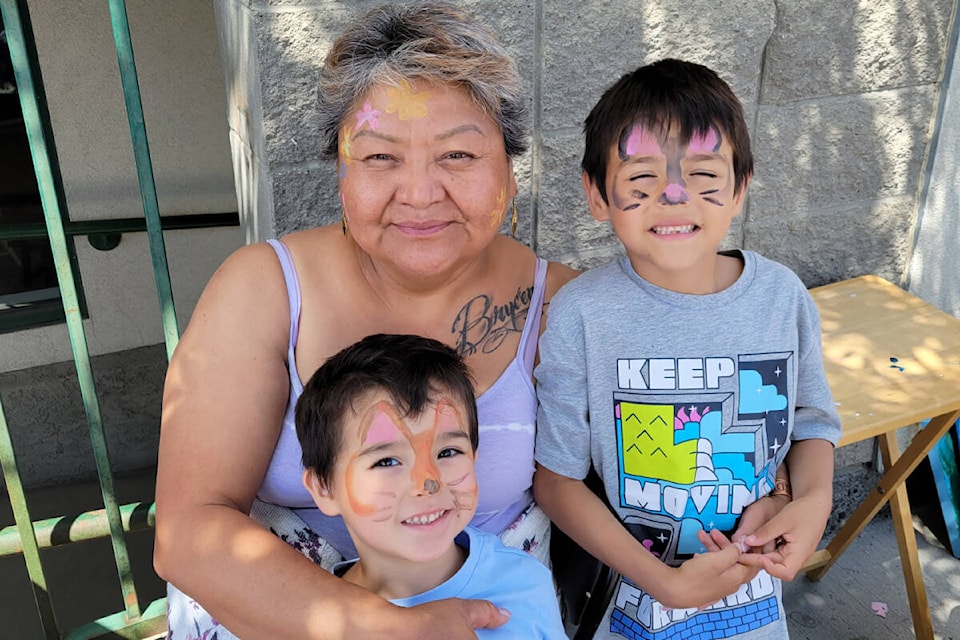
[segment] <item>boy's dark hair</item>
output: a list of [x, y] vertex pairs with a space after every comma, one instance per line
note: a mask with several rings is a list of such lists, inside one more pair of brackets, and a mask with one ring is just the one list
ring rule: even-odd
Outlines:
[[305, 387], [295, 409], [296, 432], [301, 445], [303, 466], [314, 471], [318, 479], [327, 487], [332, 480], [334, 468], [342, 448], [343, 421], [356, 399], [369, 391], [384, 390], [405, 415], [418, 416], [442, 389], [463, 405], [473, 448], [478, 446], [478, 421], [475, 397], [469, 368], [457, 352], [439, 341], [414, 335], [398, 335], [376, 334], [367, 337], [331, 357], [314, 374]]
[[735, 194], [744, 188], [753, 172], [753, 159], [748, 131], [741, 104], [729, 86], [711, 69], [699, 64], [673, 59], [663, 59], [626, 74], [605, 91], [584, 122], [585, 149], [581, 167], [598, 189], [605, 203], [609, 203], [606, 191], [606, 179], [610, 149], [618, 144], [626, 128], [638, 123], [652, 131], [666, 132], [672, 125], [678, 126], [681, 145], [686, 145], [694, 135], [707, 133], [711, 126], [716, 126], [728, 137], [733, 150], [733, 166], [735, 177]]

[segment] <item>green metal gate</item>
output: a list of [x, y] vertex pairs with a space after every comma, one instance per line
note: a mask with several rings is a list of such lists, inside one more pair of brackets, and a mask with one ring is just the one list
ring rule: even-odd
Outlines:
[[[159, 599], [142, 608], [134, 585], [124, 532], [154, 526], [154, 505], [149, 503], [118, 505], [102, 420], [67, 245], [69, 226], [41, 75], [34, 46], [26, 0], [0, 0], [1, 8], [43, 208], [46, 230], [53, 250], [59, 287], [98, 473], [104, 509], [32, 522], [7, 423], [0, 402], [0, 459], [16, 525], [0, 530], [0, 556], [22, 554], [25, 560], [45, 638], [78, 640], [92, 638], [145, 638], [165, 631], [165, 599]], [[123, 599], [120, 612], [70, 630], [59, 629], [39, 552], [43, 548], [106, 536], [110, 537]], [[179, 336], [165, 250], [157, 198], [124, 0], [108, 0], [119, 66], [160, 307], [168, 360], [176, 347]], [[209, 219], [187, 226], [212, 226]]]

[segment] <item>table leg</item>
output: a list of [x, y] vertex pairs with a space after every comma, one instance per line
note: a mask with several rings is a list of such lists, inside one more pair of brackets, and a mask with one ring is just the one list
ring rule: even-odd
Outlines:
[[915, 437], [903, 454], [886, 470], [883, 476], [872, 492], [868, 495], [833, 538], [825, 549], [815, 554], [816, 562], [813, 568], [806, 573], [807, 577], [812, 580], [819, 580], [829, 569], [903, 483], [910, 474], [960, 416], [960, 409], [933, 418], [927, 424]]
[[[891, 509], [909, 604], [913, 620], [916, 639], [933, 640], [933, 631], [925, 588], [922, 575], [906, 484], [899, 485], [890, 498]], [[879, 435], [880, 450], [885, 468], [891, 468], [900, 455], [895, 432]]]

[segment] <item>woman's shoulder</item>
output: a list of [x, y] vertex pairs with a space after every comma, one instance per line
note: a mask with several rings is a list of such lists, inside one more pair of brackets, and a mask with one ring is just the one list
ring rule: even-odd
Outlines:
[[337, 253], [346, 249], [351, 243], [344, 241], [343, 231], [339, 225], [328, 225], [291, 232], [278, 238], [287, 248], [295, 259], [299, 261], [318, 254]]
[[[502, 235], [499, 240], [501, 250], [506, 257], [502, 264], [513, 273], [533, 273], [533, 269], [537, 256], [530, 248], [520, 242]], [[554, 261], [548, 261], [545, 283], [544, 301], [548, 301], [561, 287], [578, 275], [578, 271], [562, 263]]]

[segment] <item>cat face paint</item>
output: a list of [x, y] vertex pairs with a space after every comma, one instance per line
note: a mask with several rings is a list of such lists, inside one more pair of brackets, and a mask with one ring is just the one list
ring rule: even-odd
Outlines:
[[606, 184], [602, 185], [608, 198], [602, 199], [599, 186], [585, 180], [591, 212], [597, 220], [610, 220], [636, 272], [650, 282], [672, 290], [693, 293], [708, 292], [715, 281], [716, 253], [733, 220], [741, 212], [745, 189], [735, 194], [735, 176], [733, 166], [733, 149], [719, 128], [714, 126], [696, 134], [684, 145], [675, 126], [663, 131], [636, 123], [625, 129], [609, 153]]
[[[676, 205], [690, 202], [687, 179], [684, 174], [684, 162], [718, 155], [724, 140], [717, 128], [711, 126], [706, 132], [694, 134], [686, 145], [680, 145], [678, 132], [673, 128], [664, 136], [655, 135], [640, 124], [635, 124], [622, 132], [618, 147], [618, 155], [621, 163], [654, 164], [654, 160], [662, 158], [662, 173], [665, 183], [658, 185], [657, 202], [663, 205]], [[624, 210], [631, 205], [626, 199], [643, 200], [649, 198], [652, 194], [646, 190], [630, 189], [625, 195], [614, 189], [612, 195], [620, 202], [619, 207]], [[712, 185], [697, 194], [715, 206], [723, 206], [722, 202], [711, 196], [720, 190]], [[703, 176], [704, 172], [692, 172], [693, 175]]]
[[474, 456], [468, 429], [455, 402], [444, 396], [418, 416], [405, 416], [384, 393], [376, 393], [369, 401], [357, 404], [358, 418], [344, 424], [344, 441], [332, 488], [333, 497], [357, 545], [406, 556], [425, 558], [439, 549], [445, 549], [472, 517], [476, 509], [477, 487], [474, 469]]

